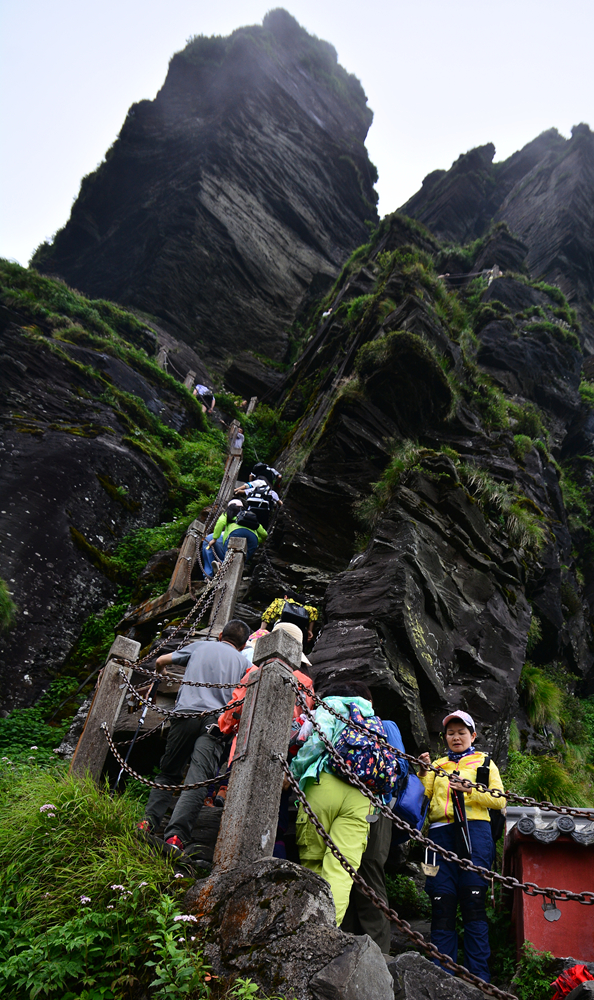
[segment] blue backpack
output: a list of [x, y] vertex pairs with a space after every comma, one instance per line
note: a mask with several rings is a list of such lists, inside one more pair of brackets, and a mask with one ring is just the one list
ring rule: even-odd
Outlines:
[[[399, 778], [394, 791], [395, 800], [391, 806], [393, 813], [419, 831], [423, 826], [429, 805], [429, 800], [425, 794], [424, 787], [418, 776], [410, 769], [408, 773]], [[409, 834], [394, 824], [394, 828], [391, 842], [393, 846], [407, 842], [410, 838]]]
[[[356, 705], [351, 702], [350, 709], [350, 721], [360, 726], [364, 726], [369, 732], [362, 732], [347, 723], [336, 741], [335, 749], [342, 758], [347, 767], [357, 777], [375, 794], [382, 796], [391, 794], [399, 774], [399, 763], [397, 755], [390, 750], [378, 739], [374, 739], [373, 733], [385, 741], [386, 734], [382, 721], [376, 716], [364, 717]], [[333, 773], [344, 780], [348, 780], [338, 767], [330, 760], [329, 765]]]

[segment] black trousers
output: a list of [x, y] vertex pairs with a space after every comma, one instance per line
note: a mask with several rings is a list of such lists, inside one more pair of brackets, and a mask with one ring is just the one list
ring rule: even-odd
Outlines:
[[[176, 719], [173, 715], [165, 751], [160, 763], [160, 771], [155, 780], [159, 784], [181, 785], [184, 766], [191, 760], [184, 783], [189, 784], [215, 777], [226, 752], [226, 741], [212, 737], [205, 731], [216, 722], [220, 712], [216, 711], [208, 716]], [[165, 839], [177, 834], [185, 846], [191, 841], [191, 834], [197, 817], [206, 796], [206, 788], [181, 792], [164, 835]], [[144, 815], [150, 823], [153, 830], [159, 827], [174, 795], [170, 790], [156, 788], [151, 791]]]
[[[387, 917], [381, 912], [354, 882], [350, 894], [349, 905], [341, 926], [342, 930], [356, 934], [368, 934], [379, 946], [383, 954], [389, 954], [391, 935], [391, 924]], [[370, 887], [387, 903], [384, 868], [390, 849], [393, 825], [385, 816], [379, 815], [376, 821], [370, 824], [369, 840], [360, 865], [359, 873]]]

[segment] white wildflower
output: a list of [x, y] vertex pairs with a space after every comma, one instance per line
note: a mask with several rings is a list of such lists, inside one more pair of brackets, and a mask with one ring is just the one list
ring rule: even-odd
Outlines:
[[178, 915], [173, 918], [174, 922], [182, 921], [185, 922], [197, 922], [197, 917], [193, 915], [185, 914], [181, 914], [183, 915]]
[[120, 890], [124, 891], [125, 889], [124, 885], [114, 884], [110, 886], [112, 890]]
[[80, 897], [80, 901], [83, 906], [87, 903], [91, 902], [91, 898], [84, 895]]
[[49, 810], [55, 810], [58, 808], [53, 804], [49, 803], [45, 803], [47, 804], [42, 805], [39, 810], [41, 813], [45, 813]]

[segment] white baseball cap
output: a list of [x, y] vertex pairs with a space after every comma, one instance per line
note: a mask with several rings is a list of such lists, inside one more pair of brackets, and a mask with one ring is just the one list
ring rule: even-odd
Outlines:
[[473, 719], [468, 713], [461, 710], [456, 710], [444, 718], [442, 724], [444, 727], [453, 719], [459, 719], [470, 729], [471, 733], [475, 731], [475, 725]]

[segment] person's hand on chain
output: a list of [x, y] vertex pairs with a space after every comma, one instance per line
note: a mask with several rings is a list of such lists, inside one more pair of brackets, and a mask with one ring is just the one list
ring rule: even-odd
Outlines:
[[449, 777], [450, 787], [457, 791], [461, 791], [465, 794], [470, 794], [472, 790], [472, 782], [462, 778], [458, 775], [453, 774]]
[[419, 755], [418, 760], [422, 763], [418, 773], [420, 777], [424, 777], [428, 771], [428, 767], [431, 763], [430, 752], [425, 752]]

